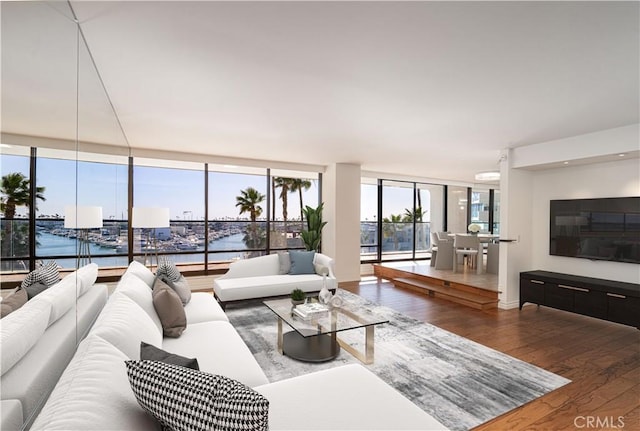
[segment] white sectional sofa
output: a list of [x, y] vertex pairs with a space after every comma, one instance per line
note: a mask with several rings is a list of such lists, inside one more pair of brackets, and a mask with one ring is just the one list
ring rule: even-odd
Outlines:
[[1, 411], [2, 420], [0, 426], [3, 431], [28, 429], [76, 351], [77, 344], [86, 334], [107, 301], [107, 286], [103, 284], [95, 284], [98, 272], [98, 265], [90, 264], [66, 276], [59, 282], [38, 295], [0, 321], [1, 343], [1, 394], [2, 398]]
[[138, 359], [141, 341], [183, 356], [196, 358], [202, 371], [225, 375], [246, 384], [265, 396], [269, 402], [269, 430], [275, 430], [409, 430], [430, 430], [446, 428], [362, 366], [350, 365], [269, 384], [263, 371], [212, 295], [205, 292], [195, 292], [185, 308], [188, 325], [179, 338], [163, 338], [161, 325], [153, 307], [151, 288], [153, 275], [134, 261], [125, 273], [92, 329], [77, 351], [33, 425], [32, 430], [148, 430], [159, 429], [158, 423], [138, 405], [127, 378], [125, 360]]
[[[283, 273], [280, 263], [281, 256], [276, 253], [249, 259], [236, 261], [231, 264], [228, 271], [222, 276], [214, 280], [214, 292], [223, 309], [230, 302], [239, 301], [248, 299], [287, 295], [297, 287], [305, 292], [316, 292], [321, 290], [323, 286], [323, 276], [317, 273], [297, 274]], [[337, 287], [337, 283], [334, 270], [335, 265], [333, 259], [321, 253], [315, 253], [313, 263], [328, 269], [328, 274], [325, 281], [328, 289], [334, 291]]]

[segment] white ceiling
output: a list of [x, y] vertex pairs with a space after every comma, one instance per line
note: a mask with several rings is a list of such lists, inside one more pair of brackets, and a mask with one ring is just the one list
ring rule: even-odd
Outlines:
[[[96, 65], [131, 147], [180, 151], [225, 156], [316, 164], [357, 163], [365, 170], [473, 182], [474, 173], [497, 168], [500, 149], [549, 141], [639, 122], [640, 12], [639, 2], [172, 2], [168, 1], [118, 2], [71, 1]], [[75, 83], [71, 58], [66, 49], [43, 49], [43, 17], [33, 18], [35, 7], [2, 3], [2, 34], [2, 131], [67, 138], [71, 130], [62, 127], [60, 118], [75, 113], [75, 102], [58, 94]], [[109, 112], [107, 99], [100, 92], [97, 77], [80, 73], [81, 139], [126, 146]], [[67, 34], [68, 16], [60, 5], [46, 7], [54, 22], [44, 26], [52, 34]], [[90, 70], [90, 57], [82, 56], [80, 70]], [[23, 65], [29, 65], [38, 72], [26, 73]]]

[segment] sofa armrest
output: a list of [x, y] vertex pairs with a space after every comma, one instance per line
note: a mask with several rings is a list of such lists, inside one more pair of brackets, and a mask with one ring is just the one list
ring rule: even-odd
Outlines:
[[335, 273], [335, 261], [331, 258], [328, 256], [321, 253], [316, 253], [314, 257], [314, 264], [317, 264], [325, 266], [329, 269], [329, 273], [328, 277], [332, 278], [336, 278]]
[[248, 259], [239, 260], [231, 263], [227, 272], [219, 278], [223, 278], [227, 279], [232, 278], [257, 277], [259, 276], [278, 275], [279, 271], [279, 258], [277, 254], [271, 254], [269, 255], [261, 256]]

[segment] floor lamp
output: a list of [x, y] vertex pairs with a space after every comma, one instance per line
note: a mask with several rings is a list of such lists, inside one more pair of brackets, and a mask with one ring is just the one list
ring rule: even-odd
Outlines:
[[[166, 228], [170, 226], [169, 217], [169, 208], [149, 207], [133, 207], [132, 220], [132, 228], [148, 229], [147, 234], [147, 246], [145, 247], [144, 260], [144, 264], [147, 265], [147, 259], [149, 244], [152, 244], [156, 260], [156, 266], [158, 263], [158, 254], [156, 232], [156, 228]], [[150, 267], [154, 266], [152, 256], [150, 259]]]
[[75, 229], [79, 230], [78, 239], [78, 266], [80, 267], [92, 262], [91, 261], [89, 234], [89, 229], [103, 227], [102, 207], [96, 206], [65, 206], [65, 216], [64, 227], [68, 229]]

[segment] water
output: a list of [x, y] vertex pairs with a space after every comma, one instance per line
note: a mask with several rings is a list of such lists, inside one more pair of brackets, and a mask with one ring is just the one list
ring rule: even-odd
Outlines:
[[[69, 256], [69, 258], [55, 259], [62, 268], [74, 268], [76, 264], [76, 257], [78, 244], [76, 239], [60, 236], [45, 232], [39, 232], [37, 239], [37, 255], [46, 261], [48, 256]], [[209, 243], [209, 261], [227, 261], [244, 257], [244, 252], [232, 252], [224, 250], [242, 249], [246, 247], [243, 240], [244, 234], [240, 233], [214, 240]], [[92, 261], [102, 267], [127, 266], [129, 261], [125, 250], [119, 257], [100, 257], [100, 255], [117, 253], [114, 249], [100, 246], [94, 243], [90, 243], [90, 250]], [[171, 260], [177, 263], [204, 263], [204, 253], [188, 254], [181, 254], [169, 254]], [[204, 251], [204, 246], [199, 246], [195, 251]]]

